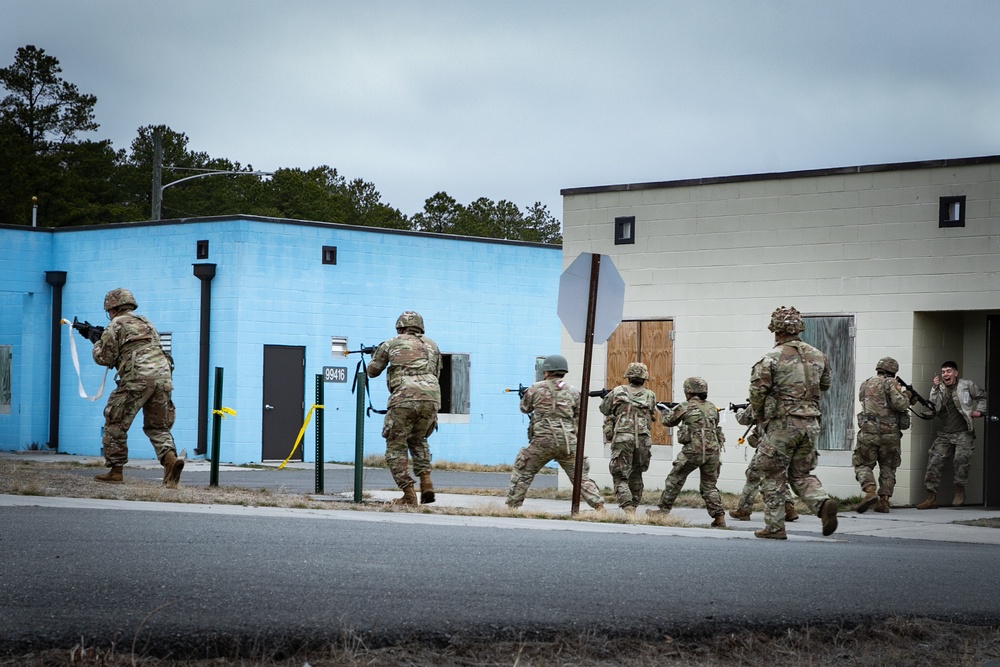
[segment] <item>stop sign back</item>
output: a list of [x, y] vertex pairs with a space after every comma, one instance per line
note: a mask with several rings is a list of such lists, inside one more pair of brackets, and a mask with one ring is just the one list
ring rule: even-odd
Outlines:
[[[591, 274], [593, 259], [593, 253], [581, 253], [560, 276], [560, 282], [557, 312], [573, 341], [586, 344], [586, 324], [590, 292]], [[594, 330], [594, 342], [603, 343], [608, 339], [622, 320], [624, 303], [625, 283], [609, 256], [600, 255]]]

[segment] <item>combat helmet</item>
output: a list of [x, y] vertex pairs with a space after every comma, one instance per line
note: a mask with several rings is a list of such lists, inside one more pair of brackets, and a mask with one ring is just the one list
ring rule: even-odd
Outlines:
[[708, 390], [708, 385], [707, 381], [699, 377], [688, 377], [683, 384], [683, 389], [686, 395], [707, 394]]
[[556, 372], [561, 371], [565, 373], [568, 372], [568, 363], [564, 356], [558, 355], [548, 355], [543, 361], [541, 368], [542, 372]]
[[899, 371], [899, 364], [893, 357], [884, 357], [878, 361], [876, 365], [876, 371], [881, 371], [894, 376]]
[[624, 377], [627, 379], [639, 379], [646, 380], [649, 378], [648, 369], [644, 363], [638, 362], [631, 362], [628, 366], [625, 372]]
[[133, 309], [137, 308], [137, 303], [132, 293], [128, 290], [124, 288], [116, 288], [107, 293], [104, 300], [104, 310], [109, 311], [116, 308], [121, 308], [129, 306]]
[[406, 311], [401, 314], [397, 320], [395, 327], [399, 332], [407, 329], [416, 329], [420, 333], [424, 333], [424, 323], [421, 315], [414, 311]]
[[768, 329], [774, 333], [796, 335], [804, 331], [805, 327], [801, 315], [796, 308], [780, 306], [773, 311]]

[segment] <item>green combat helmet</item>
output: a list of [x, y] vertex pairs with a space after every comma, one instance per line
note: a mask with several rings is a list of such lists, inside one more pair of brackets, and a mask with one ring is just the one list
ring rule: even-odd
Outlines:
[[395, 327], [397, 331], [403, 331], [407, 329], [415, 329], [420, 333], [424, 333], [424, 323], [422, 317], [419, 313], [412, 311], [406, 311], [401, 314], [397, 320]]
[[647, 366], [643, 363], [639, 362], [631, 362], [628, 366], [625, 372], [624, 377], [627, 379], [638, 379], [647, 380], [649, 377]]
[[118, 308], [129, 306], [133, 309], [137, 308], [137, 303], [132, 293], [128, 290], [124, 288], [117, 288], [108, 292], [105, 297], [104, 304], [104, 310], [107, 311]]
[[561, 371], [567, 374], [568, 370], [568, 362], [562, 355], [548, 355], [543, 361], [541, 368], [542, 372], [552, 372]]
[[699, 377], [688, 377], [683, 384], [683, 389], [686, 395], [693, 395], [702, 393], [707, 394], [708, 390], [708, 385], [707, 381]]
[[889, 374], [893, 376], [899, 371], [899, 365], [897, 361], [891, 357], [884, 357], [878, 361], [876, 365], [876, 371], [881, 371]]
[[792, 335], [796, 335], [804, 331], [805, 327], [800, 313], [793, 307], [787, 308], [780, 305], [771, 315], [771, 320], [768, 328], [770, 332]]

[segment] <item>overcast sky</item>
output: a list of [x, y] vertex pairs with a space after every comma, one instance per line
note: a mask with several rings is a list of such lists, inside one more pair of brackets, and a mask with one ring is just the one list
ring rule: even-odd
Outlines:
[[140, 126], [162, 123], [190, 138], [189, 148], [264, 170], [329, 165], [346, 177], [374, 182], [384, 201], [409, 216], [423, 209], [424, 200], [442, 189], [465, 205], [482, 196], [527, 207], [539, 200], [561, 219], [561, 188], [1000, 154], [1000, 3], [995, 0], [731, 1], [564, 1], [196, 0], [1, 0], [0, 5], [0, 67], [12, 64], [17, 48], [31, 43], [59, 59], [65, 79], [97, 97], [98, 132], [86, 135], [128, 149]]

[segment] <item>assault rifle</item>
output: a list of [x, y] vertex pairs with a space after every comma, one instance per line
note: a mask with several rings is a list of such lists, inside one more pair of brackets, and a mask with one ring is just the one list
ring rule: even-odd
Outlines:
[[588, 397], [596, 397], [605, 398], [610, 391], [610, 390], [603, 388], [599, 390], [588, 391]]
[[79, 322], [75, 315], [72, 324], [72, 328], [76, 329], [81, 335], [83, 337], [94, 343], [100, 340], [105, 328], [97, 325], [92, 325], [87, 321]]
[[659, 402], [655, 404], [656, 409], [664, 412], [673, 408], [680, 404], [679, 403], [673, 402]]
[[748, 398], [747, 402], [740, 404], [735, 404], [731, 402], [729, 404], [729, 409], [734, 412], [748, 408], [750, 404]]
[[346, 356], [356, 353], [372, 355], [377, 348], [377, 344], [376, 346], [363, 346], [356, 350], [346, 350], [342, 353]]
[[897, 383], [911, 393], [911, 394], [918, 402], [931, 411], [932, 414], [937, 413], [932, 403], [919, 394], [913, 386], [905, 382], [902, 378], [896, 377]]
[[519, 398], [523, 398], [525, 394], [529, 387], [523, 385], [519, 383], [518, 387], [517, 389], [507, 388], [504, 389], [504, 393], [511, 393], [515, 392], [518, 394]]

